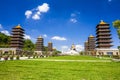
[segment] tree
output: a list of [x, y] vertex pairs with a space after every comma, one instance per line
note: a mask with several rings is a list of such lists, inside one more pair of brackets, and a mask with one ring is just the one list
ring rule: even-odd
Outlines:
[[25, 41], [24, 39], [24, 45], [23, 49], [27, 51], [33, 51], [35, 49], [35, 45], [34, 44], [30, 39], [26, 39]]
[[44, 46], [43, 49], [43, 51], [48, 51], [48, 47], [46, 46]]
[[0, 47], [9, 47], [10, 40], [10, 36], [8, 36], [2, 33], [0, 33]]
[[[115, 28], [116, 28], [119, 39], [120, 39], [120, 20], [117, 20], [113, 22], [114, 29]], [[119, 59], [120, 57], [120, 46], [118, 46], [119, 52]]]
[[52, 56], [56, 56], [62, 52], [55, 49], [53, 49]]
[[117, 32], [117, 33], [120, 40], [120, 20], [117, 20], [113, 22], [113, 25]]

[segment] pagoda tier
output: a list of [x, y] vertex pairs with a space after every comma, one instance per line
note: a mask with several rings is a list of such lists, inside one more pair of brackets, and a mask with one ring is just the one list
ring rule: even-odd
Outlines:
[[97, 44], [102, 43], [100, 42], [110, 43], [114, 41], [109, 40], [97, 40]]
[[113, 39], [111, 37], [107, 36], [96, 36], [97, 40], [100, 39], [105, 39], [103, 38], [109, 39]]
[[99, 23], [96, 27], [96, 36], [97, 34], [96, 38], [98, 38], [96, 40], [97, 48], [109, 48], [113, 46], [111, 44], [112, 42], [111, 38], [112, 39], [111, 37], [109, 24], [106, 23], [102, 21], [101, 20], [100, 25]]
[[23, 30], [19, 24], [17, 27], [16, 25], [16, 27], [12, 29], [12, 33], [10, 45], [12, 48], [17, 48], [22, 49], [23, 48], [24, 38], [23, 39], [24, 35], [24, 28]]

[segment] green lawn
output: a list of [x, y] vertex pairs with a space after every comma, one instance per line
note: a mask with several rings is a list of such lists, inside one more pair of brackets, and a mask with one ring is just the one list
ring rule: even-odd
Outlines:
[[[48, 61], [30, 60], [15, 60], [13, 61], [0, 61], [0, 80], [120, 80], [120, 63], [118, 62], [60, 62]], [[80, 58], [83, 60], [90, 58], [91, 60], [91, 57], [82, 56], [82, 58], [79, 56], [76, 58], [76, 56], [63, 56], [61, 57], [55, 57], [52, 59], [65, 59], [63, 58], [72, 59], [76, 59]], [[86, 58], [83, 58], [84, 57]]]
[[45, 59], [55, 59], [64, 60], [62, 59], [67, 60], [100, 60], [111, 59], [109, 57], [105, 57], [107, 58], [103, 57], [100, 59], [98, 56], [97, 58], [94, 56], [55, 56], [57, 57], [52, 57], [42, 58]]

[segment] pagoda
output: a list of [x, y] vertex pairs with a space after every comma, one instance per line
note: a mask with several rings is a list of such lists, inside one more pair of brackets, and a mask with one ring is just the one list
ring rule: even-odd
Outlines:
[[95, 41], [95, 37], [92, 35], [91, 34], [88, 38], [88, 39], [84, 44], [85, 55], [86, 54], [91, 55], [95, 54], [92, 52], [94, 52], [96, 47], [94, 46], [96, 46]]
[[95, 45], [96, 47], [95, 42], [95, 37], [92, 35], [91, 34], [88, 38], [88, 40], [84, 43], [85, 51], [91, 51], [95, 50]]
[[111, 37], [109, 24], [105, 22], [102, 20], [101, 21], [96, 27], [96, 33], [97, 37], [96, 35], [97, 40], [96, 38], [96, 44], [97, 44], [96, 48], [109, 48], [113, 46], [111, 44], [112, 42], [111, 38], [112, 39]]
[[41, 36], [37, 38], [36, 47], [36, 51], [43, 51], [43, 47], [44, 47], [43, 43], [44, 41], [42, 37], [43, 36]]
[[23, 28], [19, 25], [15, 26], [17, 27], [12, 28], [12, 33], [11, 38], [10, 47], [13, 48], [22, 49], [23, 47], [24, 42], [23, 44], [24, 38], [24, 29], [21, 29]]
[[88, 38], [88, 49], [89, 51], [93, 51], [95, 48], [95, 37], [92, 35], [91, 34]]
[[48, 42], [48, 51], [53, 51], [53, 46], [52, 42]]

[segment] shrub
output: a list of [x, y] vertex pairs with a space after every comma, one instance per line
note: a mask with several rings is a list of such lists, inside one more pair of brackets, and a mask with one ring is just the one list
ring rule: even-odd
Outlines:
[[12, 54], [10, 57], [10, 60], [13, 60], [14, 56]]
[[2, 56], [1, 54], [0, 59], [1, 61]]
[[16, 60], [19, 60], [20, 58], [18, 54], [16, 57]]
[[35, 58], [35, 55], [33, 55], [33, 58]]
[[30, 59], [30, 55], [28, 55], [28, 59]]
[[120, 56], [118, 55], [113, 55], [113, 58], [116, 59], [120, 59]]
[[38, 58], [38, 55], [35, 57]]
[[112, 57], [109, 55], [104, 55], [101, 57]]
[[20, 57], [23, 57], [23, 54], [21, 54]]
[[5, 55], [4, 58], [5, 61], [9, 59], [7, 58], [10, 56]]

